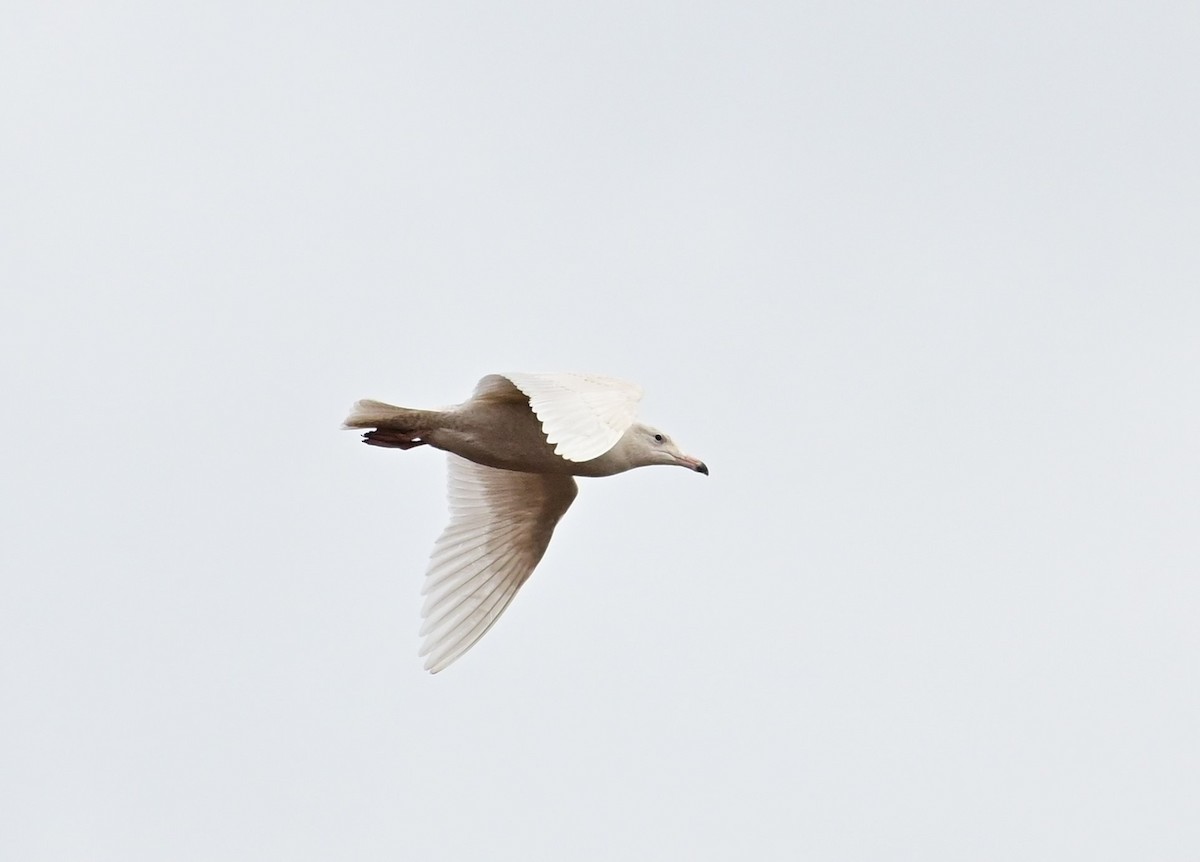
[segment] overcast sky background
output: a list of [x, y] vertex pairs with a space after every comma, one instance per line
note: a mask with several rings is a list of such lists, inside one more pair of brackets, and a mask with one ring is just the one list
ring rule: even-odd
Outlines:
[[[0, 31], [0, 376], [3, 385], [0, 619], [0, 857], [16, 860], [215, 860], [440, 859], [1193, 860], [1200, 856], [1200, 21], [1195, 3], [48, 3], [16, 2]], [[430, 407], [463, 400], [481, 375], [502, 370], [583, 370], [628, 377], [646, 387], [643, 414], [711, 466], [711, 478], [663, 468], [584, 482], [543, 563], [497, 626], [456, 666], [430, 677], [416, 657], [421, 573], [446, 516], [443, 456], [368, 449], [337, 425], [360, 396]]]

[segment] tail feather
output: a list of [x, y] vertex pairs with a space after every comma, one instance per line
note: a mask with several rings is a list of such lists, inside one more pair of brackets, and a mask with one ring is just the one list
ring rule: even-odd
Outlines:
[[408, 409], [372, 400], [361, 400], [355, 403], [350, 414], [343, 423], [343, 429], [370, 429], [363, 436], [364, 441], [370, 445], [391, 448], [407, 449], [426, 444], [425, 436], [437, 428], [438, 422], [438, 411]]
[[357, 401], [343, 424], [343, 429], [376, 428], [386, 428], [398, 431], [428, 430], [431, 411], [415, 410], [396, 406], [377, 401], [367, 399]]

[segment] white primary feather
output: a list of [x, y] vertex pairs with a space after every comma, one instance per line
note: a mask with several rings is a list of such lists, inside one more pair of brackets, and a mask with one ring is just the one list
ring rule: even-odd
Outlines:
[[443, 669], [464, 653], [490, 629], [541, 560], [558, 521], [569, 507], [578, 490], [573, 477], [559, 474], [534, 474], [489, 468], [450, 454], [448, 480], [451, 521], [435, 544], [423, 589], [426, 599], [422, 610], [424, 639], [420, 654], [426, 658], [425, 668], [433, 673]]
[[642, 396], [642, 389], [638, 385], [614, 378], [597, 375], [568, 373], [504, 373], [506, 377], [529, 398], [530, 406], [540, 421], [549, 443], [555, 446], [555, 453], [566, 460], [580, 462], [591, 460], [610, 450], [634, 422], [638, 403]]

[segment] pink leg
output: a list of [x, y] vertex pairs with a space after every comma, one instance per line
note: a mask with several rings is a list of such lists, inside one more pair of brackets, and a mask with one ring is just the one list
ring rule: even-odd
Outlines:
[[363, 434], [363, 441], [369, 445], [406, 450], [426, 444], [419, 432], [407, 433], [385, 430], [375, 430]]

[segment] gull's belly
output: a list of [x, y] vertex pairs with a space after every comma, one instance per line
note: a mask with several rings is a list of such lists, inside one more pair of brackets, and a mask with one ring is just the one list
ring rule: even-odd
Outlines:
[[553, 449], [547, 442], [539, 421], [528, 407], [517, 404], [476, 404], [468, 410], [448, 412], [446, 425], [428, 436], [428, 440], [433, 445], [485, 466], [534, 473], [569, 473], [573, 465], [554, 454]]
[[609, 461], [608, 453], [586, 462], [572, 462], [559, 457], [547, 441], [540, 422], [527, 405], [509, 403], [483, 404], [475, 403], [468, 408], [445, 412], [446, 422], [427, 436], [428, 442], [436, 447], [485, 466], [522, 472], [566, 474], [582, 476], [601, 476], [619, 472]]

